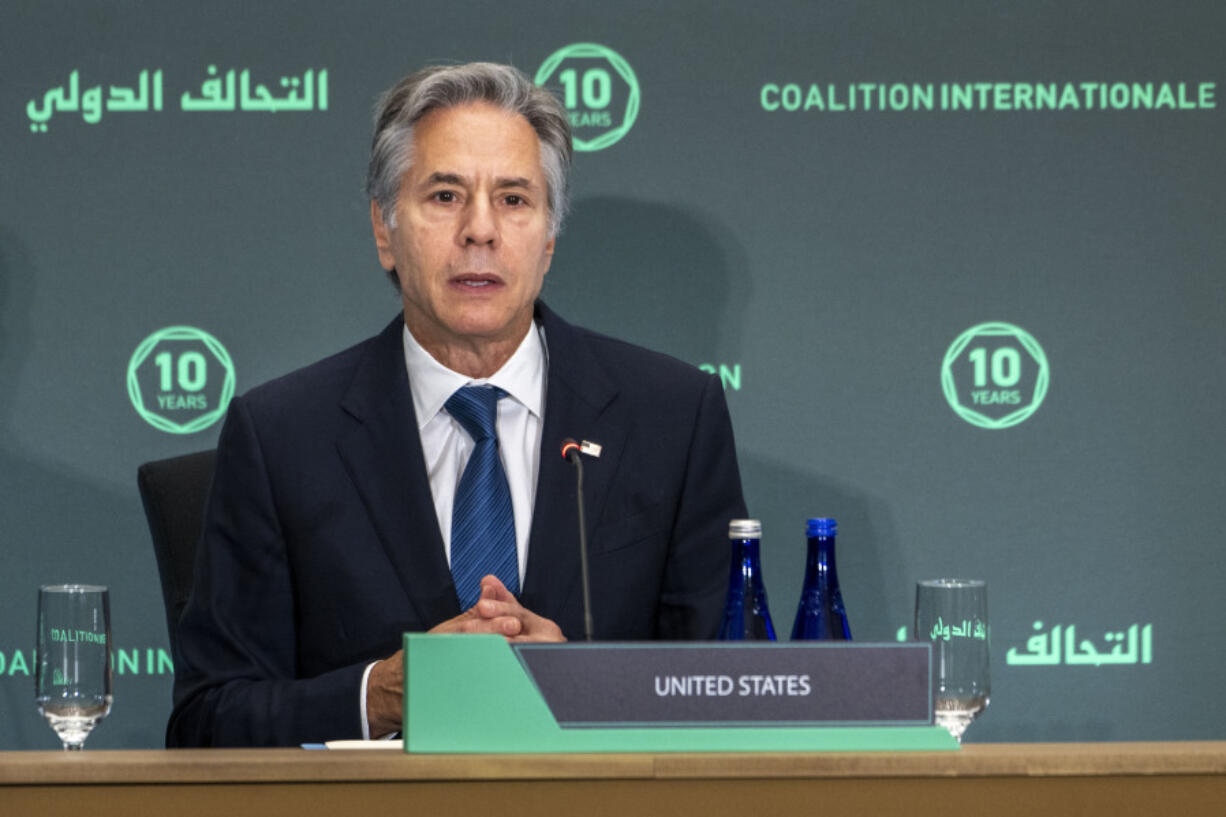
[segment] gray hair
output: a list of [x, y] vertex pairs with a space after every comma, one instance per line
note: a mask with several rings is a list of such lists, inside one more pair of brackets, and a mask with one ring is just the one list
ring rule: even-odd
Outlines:
[[572, 158], [571, 132], [566, 111], [550, 92], [534, 84], [520, 71], [510, 66], [491, 63], [471, 63], [457, 66], [431, 66], [405, 77], [381, 96], [376, 106], [375, 125], [366, 185], [367, 195], [379, 204], [385, 224], [390, 228], [396, 227], [395, 212], [401, 180], [412, 164], [413, 130], [416, 123], [433, 110], [450, 108], [476, 102], [485, 102], [524, 117], [534, 129], [541, 145], [541, 162], [546, 181], [550, 237], [558, 235], [568, 204], [568, 176]]

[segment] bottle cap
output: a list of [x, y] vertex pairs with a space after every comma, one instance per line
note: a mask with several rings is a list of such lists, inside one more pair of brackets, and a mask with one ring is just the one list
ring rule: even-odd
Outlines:
[[729, 521], [729, 539], [759, 539], [761, 536], [761, 524], [760, 520], [754, 519], [734, 519]]
[[833, 518], [811, 518], [807, 520], [806, 531], [807, 537], [832, 537], [837, 535], [837, 521]]

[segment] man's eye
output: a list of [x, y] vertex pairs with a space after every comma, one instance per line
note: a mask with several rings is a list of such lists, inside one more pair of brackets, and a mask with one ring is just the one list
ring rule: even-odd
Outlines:
[[434, 198], [438, 201], [444, 203], [452, 203], [456, 201], [456, 196], [454, 192], [450, 191], [438, 191], [434, 194]]
[[512, 206], [518, 206], [524, 203], [524, 201], [522, 197], [516, 194], [510, 194], [505, 197], [505, 203]]

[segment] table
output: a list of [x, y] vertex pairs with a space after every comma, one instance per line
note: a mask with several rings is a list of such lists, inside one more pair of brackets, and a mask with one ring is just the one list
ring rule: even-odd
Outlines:
[[42, 752], [0, 752], [0, 813], [7, 815], [201, 815], [382, 813], [528, 815], [762, 815], [775, 814], [949, 815], [948, 803], [960, 803], [964, 814], [1021, 815], [1226, 815], [1226, 742], [1072, 744], [968, 744], [960, 752], [728, 754], [408, 755], [393, 751], [313, 751], [294, 749]]

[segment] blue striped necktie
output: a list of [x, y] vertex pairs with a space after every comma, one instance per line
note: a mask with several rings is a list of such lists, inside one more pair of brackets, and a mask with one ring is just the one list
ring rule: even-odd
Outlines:
[[474, 441], [475, 445], [457, 487], [453, 507], [451, 541], [451, 569], [461, 610], [467, 610], [480, 598], [480, 579], [489, 573], [497, 576], [511, 593], [518, 595], [518, 561], [513, 512], [507, 479], [500, 459], [496, 425], [497, 403], [507, 393], [495, 387], [466, 386], [457, 390], [446, 402], [445, 408], [461, 425]]

